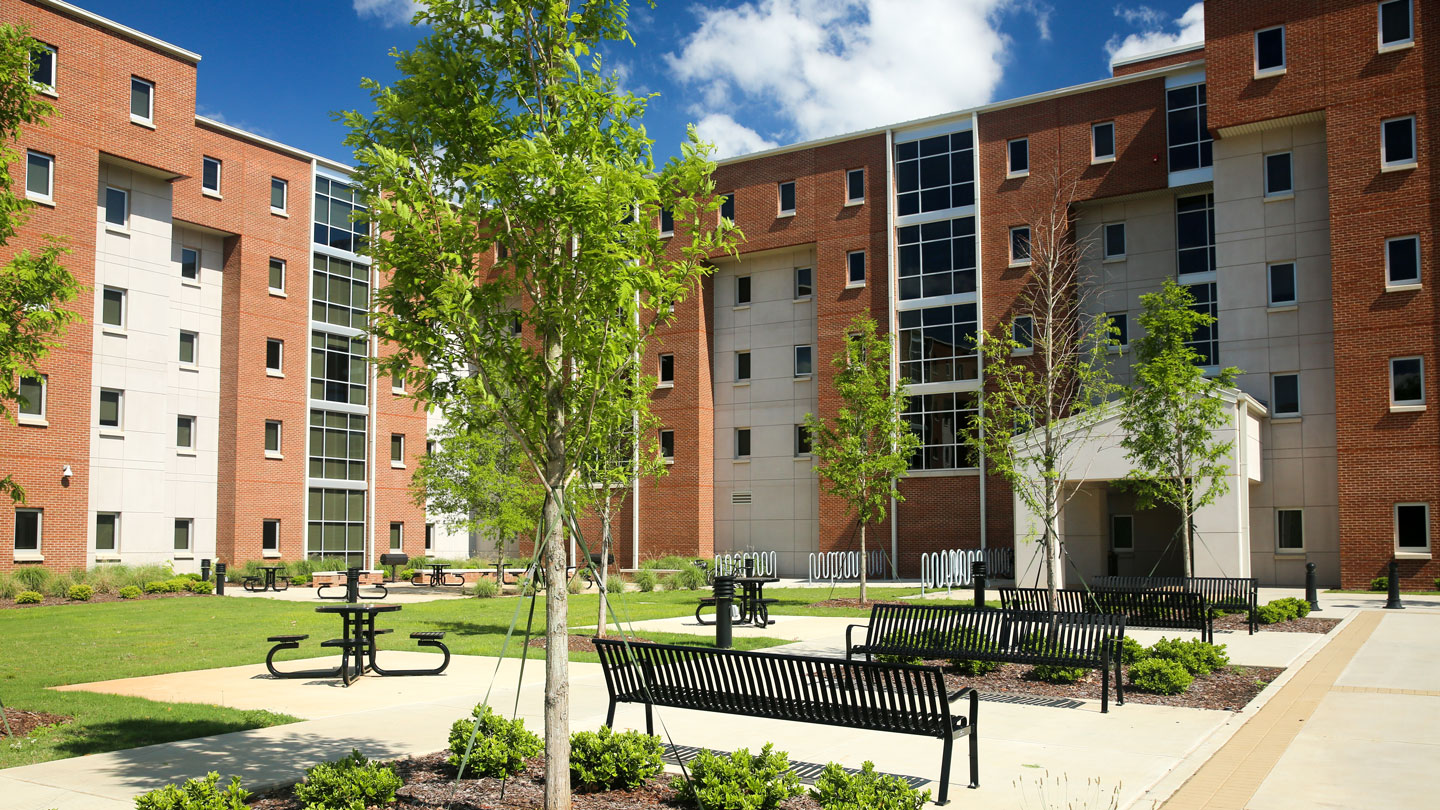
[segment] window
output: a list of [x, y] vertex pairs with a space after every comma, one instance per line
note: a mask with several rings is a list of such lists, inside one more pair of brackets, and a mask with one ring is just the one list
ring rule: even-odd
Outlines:
[[46, 400], [48, 379], [45, 375], [29, 376], [21, 375], [19, 379], [18, 392], [18, 414], [22, 417], [32, 417], [41, 419], [45, 417], [47, 404]]
[[266, 342], [266, 368], [267, 372], [272, 372], [279, 373], [283, 372], [283, 350], [284, 342], [278, 339], [270, 338]]
[[852, 251], [847, 254], [847, 285], [852, 286], [863, 286], [866, 281], [866, 251]]
[[748, 306], [751, 302], [751, 276], [739, 276], [736, 280], [736, 287], [735, 306]]
[[266, 455], [279, 456], [282, 452], [282, 422], [278, 420], [266, 420], [264, 426], [264, 451]]
[[366, 265], [329, 257], [314, 253], [312, 263], [312, 320], [333, 325], [358, 329], [368, 328], [367, 314], [368, 310], [369, 269]]
[[183, 365], [192, 366], [197, 363], [197, 349], [198, 334], [181, 330], [178, 335], [178, 361]]
[[174, 519], [174, 551], [180, 551], [187, 552], [191, 550], [192, 531], [193, 522], [189, 519]]
[[787, 181], [778, 183], [778, 203], [779, 213], [782, 215], [795, 213], [796, 207], [796, 186], [795, 181]]
[[674, 229], [674, 219], [673, 212], [667, 208], [661, 208], [659, 218], [660, 221], [659, 228], [661, 236], [672, 236]]
[[806, 345], [794, 347], [794, 377], [809, 377], [813, 372], [813, 347]]
[[426, 447], [425, 451], [427, 455], [431, 456], [435, 455], [437, 444], [435, 440], [426, 440]]
[[427, 523], [425, 526], [425, 545], [424, 547], [427, 552], [432, 549], [435, 529], [435, 524], [431, 523]]
[[1210, 324], [1197, 327], [1195, 333], [1186, 345], [1195, 350], [1198, 356], [1197, 362], [1202, 366], [1219, 366], [1218, 341], [1218, 305], [1217, 286], [1214, 282], [1206, 284], [1191, 285], [1186, 287], [1194, 299], [1193, 310], [1210, 316]]
[[1119, 552], [1130, 552], [1134, 550], [1133, 515], [1111, 515], [1111, 540], [1112, 550]]
[[402, 395], [406, 392], [406, 376], [404, 370], [393, 372], [390, 376], [390, 389], [393, 394]]
[[1391, 406], [1423, 406], [1425, 402], [1423, 358], [1416, 357], [1391, 358], [1390, 363]]
[[126, 300], [126, 291], [117, 288], [105, 287], [102, 292], [102, 306], [101, 321], [103, 325], [116, 327], [121, 329], [125, 328]]
[[909, 397], [904, 416], [913, 432], [921, 438], [921, 444], [910, 461], [910, 470], [923, 470], [973, 468], [977, 466], [978, 460], [969, 438], [978, 412], [976, 395], [965, 393], [919, 394]]
[[348, 337], [312, 330], [310, 372], [310, 399], [364, 405], [367, 401], [367, 344], [365, 336]]
[[[968, 130], [895, 145], [896, 216], [903, 216], [973, 206], [975, 199], [973, 133]], [[861, 173], [863, 179], [863, 170], [852, 170]]]
[[1428, 552], [1430, 547], [1428, 509], [1428, 503], [1399, 503], [1394, 506], [1395, 542], [1397, 551]]
[[1206, 85], [1202, 84], [1168, 89], [1166, 95], [1167, 119], [1168, 168], [1171, 173], [1212, 166], [1213, 161], [1213, 142], [1207, 127]]
[[390, 441], [390, 459], [392, 467], [404, 467], [405, 441], [405, 436], [402, 434], [391, 434]]
[[128, 191], [112, 187], [107, 187], [105, 199], [105, 221], [107, 225], [124, 229], [128, 226]]
[[1412, 0], [1391, 0], [1377, 4], [1379, 17], [1378, 32], [1379, 46], [1382, 50], [1407, 46], [1413, 44], [1413, 11]]
[[403, 546], [403, 523], [397, 522], [391, 522], [389, 526], [389, 547], [391, 551], [400, 551]]
[[976, 254], [975, 221], [972, 216], [898, 228], [897, 240], [899, 263], [900, 300], [976, 292]]
[[851, 169], [846, 172], [846, 204], [862, 203], [865, 198], [865, 169]]
[[267, 519], [262, 521], [262, 552], [278, 552], [279, 548], [280, 521], [273, 519]]
[[1288, 417], [1299, 416], [1301, 412], [1299, 384], [1299, 375], [1295, 373], [1272, 374], [1272, 412], [1275, 417]]
[[794, 299], [799, 300], [811, 297], [813, 293], [813, 274], [811, 268], [796, 268], [794, 272]]
[[308, 477], [338, 480], [364, 481], [366, 458], [366, 417], [357, 415], [317, 410], [310, 410], [309, 428]]
[[312, 488], [308, 490], [306, 551], [308, 557], [347, 557], [347, 565], [362, 564], [365, 547], [365, 492], [360, 490]]
[[736, 360], [736, 378], [737, 382], [748, 382], [751, 378], [751, 353], [748, 351], [740, 351], [735, 354]]
[[32, 508], [17, 508], [15, 511], [14, 552], [24, 552], [39, 553], [41, 549], [43, 522], [43, 510]]
[[1128, 315], [1124, 313], [1110, 315], [1112, 330], [1111, 334], [1113, 339], [1117, 342], [1120, 347], [1128, 346]]
[[1029, 171], [1028, 152], [1028, 138], [1020, 138], [1007, 142], [1007, 175], [1013, 177], [1028, 175]]
[[365, 253], [365, 242], [369, 232], [366, 206], [362, 203], [364, 195], [345, 183], [323, 177], [315, 177], [314, 230], [313, 241], [336, 249], [357, 253]]
[[735, 220], [735, 194], [732, 192], [722, 196], [722, 200], [719, 213], [720, 217], [733, 223]]
[[202, 156], [202, 192], [208, 192], [218, 196], [221, 192], [222, 161], [208, 156]]
[[1270, 264], [1267, 269], [1267, 280], [1269, 296], [1269, 303], [1270, 307], [1291, 306], [1297, 303], [1296, 273], [1295, 264], [1291, 262]]
[[1213, 273], [1216, 267], [1215, 226], [1213, 194], [1176, 198], [1177, 274]]
[[1387, 286], [1400, 286], [1417, 285], [1421, 283], [1420, 272], [1419, 235], [1388, 238], [1385, 245], [1386, 280]]
[[1407, 168], [1417, 165], [1415, 145], [1415, 118], [1411, 116], [1393, 119], [1382, 122], [1382, 168]]
[[659, 355], [659, 384], [662, 386], [669, 386], [674, 384], [674, 355], [668, 353]]
[[751, 454], [751, 432], [749, 428], [737, 428], [735, 431], [735, 454], [736, 458], [749, 458]]
[[95, 525], [95, 551], [118, 552], [119, 513], [97, 513]]
[[281, 179], [272, 177], [270, 183], [270, 205], [272, 212], [285, 212], [287, 208], [288, 186], [288, 181]]
[[1254, 37], [1254, 69], [1256, 78], [1277, 75], [1286, 72], [1285, 30], [1283, 25], [1255, 31]]
[[1103, 225], [1103, 259], [1125, 259], [1127, 249], [1126, 232], [1126, 226], [1124, 222], [1107, 224]]
[[794, 453], [796, 457], [810, 456], [812, 451], [810, 431], [805, 424], [798, 424], [794, 426], [794, 442], [795, 448]]
[[1299, 551], [1304, 549], [1303, 532], [1303, 511], [1299, 509], [1276, 509], [1277, 520], [1276, 527], [1276, 551]]
[[122, 429], [123, 400], [123, 392], [116, 389], [101, 389], [99, 397], [98, 423], [101, 428]]
[[1293, 194], [1293, 179], [1292, 152], [1266, 155], [1264, 159], [1265, 172], [1264, 179], [1264, 192], [1266, 197], [1285, 196]]
[[54, 94], [56, 85], [57, 49], [51, 45], [40, 43], [31, 56], [31, 76], [33, 84], [39, 89]]
[[661, 457], [669, 461], [673, 461], [675, 457], [674, 440], [674, 430], [659, 430], [659, 444]]
[[195, 416], [177, 416], [176, 429], [176, 448], [193, 450], [195, 446]]
[[153, 120], [153, 100], [154, 86], [151, 82], [132, 76], [131, 80], [130, 107], [130, 120], [147, 124], [151, 124]]
[[1030, 227], [1026, 226], [1010, 227], [1010, 265], [1024, 265], [1031, 263]]
[[198, 280], [200, 265], [200, 255], [199, 251], [191, 248], [181, 248], [180, 274], [182, 279], [191, 280]]
[[1115, 129], [1114, 122], [1092, 124], [1092, 163], [1111, 161], [1116, 158]]
[[49, 202], [52, 198], [53, 190], [53, 157], [39, 152], [27, 151], [26, 191], [27, 197]]
[[1034, 338], [1034, 324], [1033, 317], [1028, 315], [1016, 316], [1012, 323], [1012, 338], [1020, 351], [1032, 350]]
[[913, 384], [978, 379], [977, 334], [977, 304], [970, 303], [899, 311], [898, 359], [900, 376]]

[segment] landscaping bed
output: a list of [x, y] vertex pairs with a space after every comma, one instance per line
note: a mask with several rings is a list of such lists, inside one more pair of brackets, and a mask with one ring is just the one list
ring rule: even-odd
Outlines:
[[[1143, 692], [1128, 685], [1128, 665], [1124, 669], [1127, 685], [1124, 692], [1126, 702], [1215, 710], [1240, 711], [1282, 672], [1284, 668], [1230, 666], [1196, 678], [1187, 690], [1176, 695], [1165, 695]], [[1074, 684], [1049, 683], [1033, 677], [1027, 665], [1004, 664], [997, 671], [979, 676], [966, 676], [946, 671], [947, 688], [953, 690], [963, 687], [972, 687], [983, 693], [1094, 700], [1101, 699], [1102, 674], [1097, 670], [1091, 670]], [[929, 663], [944, 666], [949, 662], [935, 661]]]
[[12, 600], [0, 600], [0, 609], [23, 609], [43, 606], [66, 605], [78, 605], [109, 602], [135, 602], [154, 599], [200, 597], [211, 596], [215, 594], [199, 594], [188, 592], [141, 594], [132, 597], [126, 598], [113, 593], [104, 593], [96, 592], [87, 600], [73, 600], [65, 597], [45, 596], [39, 603], [17, 603]]
[[[1329, 632], [1340, 623], [1341, 619], [1306, 616], [1272, 624], [1259, 624], [1257, 630], [1264, 632], [1314, 633], [1324, 634]], [[1214, 629], [1248, 632], [1248, 624], [1244, 614], [1225, 614], [1214, 619]]]
[[889, 599], [879, 600], [874, 599], [862, 602], [859, 598], [834, 598], [815, 602], [810, 606], [820, 608], [846, 608], [867, 610], [878, 605], [896, 605], [901, 603]]
[[[4, 711], [5, 718], [14, 737], [19, 738], [27, 736], [30, 732], [38, 728], [59, 725], [71, 722], [73, 718], [69, 716], [40, 711], [30, 711], [6, 707]], [[5, 731], [4, 725], [0, 725], [0, 735]]]
[[[571, 634], [568, 638], [568, 647], [570, 652], [595, 653], [595, 646], [590, 635]], [[528, 643], [530, 647], [542, 649], [546, 647], [546, 638], [542, 635], [531, 639]], [[633, 637], [626, 636], [626, 641], [635, 642], [656, 643], [651, 639], [637, 636]], [[610, 636], [615, 639], [620, 636]]]

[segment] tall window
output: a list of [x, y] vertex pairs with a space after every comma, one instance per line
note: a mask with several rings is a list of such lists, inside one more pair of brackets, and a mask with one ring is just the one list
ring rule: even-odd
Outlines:
[[740, 276], [736, 278], [736, 287], [735, 306], [742, 306], [751, 304], [751, 276]]
[[866, 251], [860, 251], [852, 251], [847, 254], [847, 286], [860, 286], [866, 283]]
[[897, 240], [899, 265], [898, 270], [901, 300], [976, 292], [976, 256], [975, 223], [973, 216], [898, 228]]
[[795, 213], [796, 207], [796, 185], [795, 181], [786, 181], [778, 184], [778, 210], [781, 215]]
[[43, 516], [43, 510], [34, 508], [17, 508], [15, 512], [14, 535], [14, 552], [40, 553], [42, 544]]
[[42, 43], [32, 52], [31, 65], [31, 79], [37, 89], [54, 94], [56, 86], [57, 50], [54, 46]]
[[1012, 323], [1012, 339], [1017, 347], [1017, 352], [1027, 352], [1034, 349], [1034, 318], [1028, 314], [1015, 317]]
[[661, 208], [659, 215], [659, 224], [660, 236], [665, 237], [672, 236], [674, 231], [674, 220], [673, 211], [667, 208]]
[[48, 379], [45, 375], [30, 376], [22, 375], [19, 379], [18, 393], [19, 397], [18, 408], [18, 416], [23, 417], [31, 417], [37, 419], [43, 419], [46, 414], [47, 383]]
[[1007, 176], [1016, 177], [1028, 175], [1029, 171], [1028, 148], [1028, 138], [1021, 138], [1008, 141], [1007, 146]]
[[217, 195], [221, 194], [221, 183], [222, 161], [205, 155], [202, 159], [202, 191]]
[[796, 378], [810, 376], [813, 372], [813, 347], [808, 345], [794, 346], [794, 375]]
[[800, 300], [813, 296], [813, 272], [811, 268], [796, 268], [794, 271], [794, 299]]
[[287, 212], [288, 198], [288, 181], [278, 178], [272, 177], [270, 183], [270, 206], [272, 211], [282, 213]]
[[1278, 417], [1288, 417], [1299, 416], [1301, 412], [1299, 381], [1299, 375], [1294, 373], [1272, 375], [1272, 413]]
[[310, 399], [363, 405], [367, 402], [367, 345], [364, 337], [349, 337], [313, 331], [311, 342]]
[[1264, 192], [1267, 197], [1283, 196], [1293, 194], [1293, 178], [1292, 153], [1288, 152], [1265, 155], [1264, 160], [1265, 175]]
[[675, 457], [674, 430], [659, 430], [659, 447], [662, 458], [668, 461], [673, 461]]
[[398, 466], [403, 468], [405, 457], [405, 436], [402, 434], [391, 434], [390, 441], [390, 459], [392, 467]]
[[267, 373], [272, 372], [278, 374], [283, 373], [283, 351], [284, 341], [277, 339], [271, 338], [266, 340], [266, 367]]
[[1216, 267], [1215, 228], [1213, 194], [1204, 194], [1176, 198], [1177, 274], [1183, 276], [1189, 274], [1214, 272]]
[[1133, 515], [1111, 515], [1111, 542], [1112, 550], [1119, 552], [1130, 552], [1134, 551]]
[[267, 519], [262, 521], [262, 551], [267, 552], [278, 552], [279, 548], [280, 530], [280, 521], [273, 519]]
[[1413, 116], [1385, 120], [1381, 126], [1382, 169], [1408, 168], [1417, 165], [1416, 149], [1415, 120]]
[[338, 326], [362, 329], [367, 327], [369, 280], [369, 269], [366, 265], [329, 257], [318, 253], [313, 255], [312, 284], [312, 320]]
[[659, 383], [662, 385], [673, 385], [674, 381], [674, 355], [669, 353], [659, 355]]
[[99, 397], [98, 423], [101, 428], [107, 428], [118, 430], [123, 429], [123, 391], [116, 389], [101, 389]]
[[978, 409], [975, 395], [965, 393], [942, 393], [910, 396], [904, 415], [914, 433], [921, 438], [922, 443], [910, 460], [910, 469], [917, 470], [972, 468], [978, 464], [975, 450], [968, 440]]
[[735, 194], [732, 192], [722, 196], [721, 206], [719, 212], [720, 217], [733, 223], [735, 220]]
[[735, 431], [735, 456], [738, 458], [749, 458], [751, 454], [751, 432], [749, 428], [737, 428]]
[[1267, 280], [1269, 300], [1269, 305], [1274, 307], [1295, 305], [1297, 301], [1296, 276], [1295, 263], [1291, 262], [1270, 264], [1267, 269]]
[[794, 455], [798, 457], [811, 455], [812, 451], [812, 446], [810, 432], [806, 425], [802, 424], [798, 424], [794, 426], [794, 445], [795, 443]]
[[126, 322], [126, 290], [110, 287], [105, 287], [102, 292], [102, 303], [101, 321], [103, 325], [124, 329]]
[[1428, 509], [1428, 503], [1399, 503], [1394, 506], [1395, 546], [1397, 551], [1416, 553], [1430, 551], [1430, 535]]
[[865, 170], [861, 168], [847, 170], [846, 177], [846, 204], [855, 204], [862, 203], [865, 198]]
[[433, 544], [435, 531], [435, 524], [431, 523], [427, 523], [425, 526], [424, 549], [428, 552], [433, 548]]
[[192, 547], [193, 521], [190, 519], [174, 519], [174, 551], [186, 552], [191, 551]]
[[346, 557], [349, 564], [361, 564], [364, 550], [365, 516], [365, 492], [361, 490], [310, 488], [308, 494], [306, 551], [309, 557]]
[[1276, 547], [1278, 551], [1300, 551], [1304, 549], [1303, 514], [1302, 509], [1277, 509], [1276, 540]]
[[180, 274], [182, 279], [191, 280], [198, 280], [200, 267], [200, 252], [192, 248], [181, 248]]
[[1409, 46], [1413, 44], [1413, 9], [1412, 0], [1390, 0], [1378, 3], [1378, 37], [1380, 50], [1384, 50]]
[[195, 416], [177, 416], [176, 429], [176, 445], [178, 449], [193, 450], [195, 446]]
[[53, 168], [54, 158], [49, 155], [34, 151], [27, 151], [26, 194], [29, 198], [47, 202], [53, 200]]
[[1284, 73], [1286, 68], [1285, 26], [1277, 26], [1260, 30], [1254, 32], [1254, 74], [1257, 79]]
[[389, 526], [389, 549], [392, 551], [400, 551], [403, 547], [403, 523], [399, 522], [391, 522]]
[[903, 310], [898, 313], [899, 328], [898, 349], [899, 375], [914, 384], [976, 379], [978, 375], [978, 360], [976, 343], [977, 325], [977, 305], [970, 304]]
[[1214, 320], [1207, 326], [1198, 326], [1191, 340], [1185, 344], [1194, 349], [1199, 356], [1198, 362], [1203, 366], [1215, 366], [1219, 364], [1218, 340], [1218, 309], [1217, 286], [1214, 282], [1206, 284], [1189, 285], [1187, 288], [1194, 299], [1193, 309], [1198, 312], [1209, 314]]
[[283, 423], [278, 420], [267, 420], [264, 425], [264, 451], [267, 456], [280, 456], [282, 452], [282, 433]]
[[119, 529], [119, 513], [97, 513], [95, 524], [95, 551], [101, 551], [114, 552], [118, 551]]
[[748, 351], [740, 351], [735, 354], [736, 360], [736, 378], [737, 382], [748, 382], [751, 378], [751, 353]]
[[1166, 90], [1167, 116], [1168, 166], [1170, 173], [1211, 166], [1213, 162], [1213, 142], [1207, 128], [1206, 103], [1206, 86], [1204, 83]]
[[366, 456], [365, 416], [317, 410], [311, 410], [309, 420], [308, 477], [336, 480], [364, 481]]
[[153, 106], [154, 84], [148, 81], [131, 76], [130, 115], [132, 121], [147, 124], [153, 124]]
[[1092, 162], [1102, 162], [1114, 160], [1116, 156], [1115, 126], [1114, 121], [1092, 124]]
[[[975, 203], [973, 133], [968, 130], [895, 145], [896, 215], [905, 216], [971, 206]], [[863, 200], [863, 170], [851, 170], [849, 180], [851, 200]]]
[[1108, 259], [1121, 259], [1125, 257], [1127, 251], [1126, 226], [1124, 222], [1105, 224], [1103, 230], [1103, 258]]
[[108, 226], [123, 228], [128, 227], [128, 191], [121, 189], [107, 186], [105, 200], [105, 221]]
[[286, 269], [286, 264], [285, 260], [273, 257], [269, 259], [268, 276], [268, 287], [271, 292], [279, 292], [283, 293], [285, 291]]
[[1423, 358], [1418, 356], [1391, 358], [1390, 363], [1391, 406], [1423, 406], [1425, 402], [1425, 394]]
[[368, 210], [363, 204], [363, 196], [349, 185], [322, 177], [316, 177], [314, 242], [342, 250], [358, 253], [365, 253], [365, 240], [369, 233], [368, 222], [365, 217]]
[[1129, 342], [1128, 337], [1128, 313], [1109, 314], [1112, 329], [1111, 335], [1119, 347], [1127, 346]]
[[1420, 244], [1418, 235], [1389, 238], [1385, 243], [1386, 286], [1409, 286], [1421, 284], [1420, 269]]
[[1009, 260], [1011, 265], [1025, 265], [1031, 263], [1031, 232], [1029, 226], [1010, 227], [1010, 251]]

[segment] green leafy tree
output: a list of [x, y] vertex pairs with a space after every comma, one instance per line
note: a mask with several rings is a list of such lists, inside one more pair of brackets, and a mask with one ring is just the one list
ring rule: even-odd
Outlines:
[[1160, 291], [1141, 296], [1142, 310], [1137, 319], [1143, 334], [1131, 342], [1136, 360], [1122, 419], [1124, 448], [1133, 466], [1124, 483], [1136, 493], [1138, 506], [1145, 509], [1160, 502], [1174, 507], [1180, 514], [1180, 537], [1185, 577], [1193, 575], [1193, 517], [1198, 510], [1211, 504], [1228, 491], [1226, 460], [1234, 442], [1216, 437], [1215, 431], [1226, 424], [1230, 414], [1221, 393], [1232, 388], [1240, 370], [1229, 366], [1208, 377], [1200, 366], [1203, 359], [1190, 344], [1198, 330], [1213, 325], [1214, 317], [1197, 309], [1189, 290], [1167, 279]]
[[[628, 4], [563, 0], [427, 0], [414, 19], [431, 30], [412, 50], [395, 54], [398, 79], [390, 87], [367, 79], [375, 110], [344, 114], [375, 232], [385, 235], [370, 250], [389, 283], [378, 292], [373, 329], [397, 350], [382, 363], [393, 370], [419, 369], [416, 396], [432, 403], [458, 402], [496, 414], [521, 447], [545, 490], [540, 553], [548, 582], [563, 583], [568, 557], [561, 528], [577, 514], [573, 492], [583, 463], [613, 441], [614, 420], [595, 418], [600, 407], [648, 413], [649, 393], [632, 383], [633, 364], [656, 329], [697, 286], [712, 256], [725, 252], [737, 232], [718, 215], [709, 150], [691, 134], [679, 157], [657, 171], [642, 120], [647, 101], [624, 92], [594, 53], [602, 44], [632, 42], [626, 28]], [[569, 810], [567, 589], [546, 589], [545, 737], [547, 810]], [[674, 220], [674, 239], [658, 236], [662, 206]]]
[[[59, 260], [69, 250], [50, 237], [40, 250], [18, 249], [0, 269], [0, 414], [13, 420], [16, 409], [27, 404], [20, 388], [20, 379], [39, 377], [39, 364], [59, 342], [66, 325], [80, 318], [77, 313], [63, 307], [75, 299], [80, 287]], [[13, 187], [12, 164], [25, 159], [25, 152], [15, 146], [22, 127], [43, 125], [54, 108], [36, 92], [32, 79], [32, 56], [41, 46], [23, 27], [0, 23], [0, 150], [0, 250], [5, 250], [25, 223], [34, 204]], [[15, 502], [24, 502], [25, 493], [20, 483], [7, 473], [0, 481], [0, 494], [8, 493]]]
[[983, 454], [990, 470], [1006, 479], [1020, 502], [1040, 522], [1047, 584], [1053, 600], [1062, 567], [1063, 540], [1059, 532], [1060, 518], [1067, 504], [1080, 492], [1085, 476], [1078, 471], [1088, 461], [1078, 449], [1090, 440], [1095, 429], [1112, 412], [1103, 406], [1120, 392], [1110, 373], [1107, 350], [1115, 342], [1109, 317], [1087, 315], [1088, 299], [1096, 288], [1083, 275], [1084, 243], [1076, 240], [1072, 211], [1074, 188], [1072, 178], [1057, 175], [1048, 203], [1025, 218], [1030, 228], [1029, 265], [1024, 286], [1014, 305], [1012, 318], [981, 338], [980, 350], [985, 385], [982, 408], [969, 439]]
[[909, 461], [921, 443], [902, 416], [907, 398], [904, 385], [891, 386], [891, 338], [878, 332], [877, 325], [868, 311], [852, 320], [844, 349], [833, 358], [835, 390], [841, 403], [833, 421], [806, 414], [804, 426], [809, 435], [823, 490], [844, 500], [857, 519], [859, 529], [860, 573], [860, 601], [867, 601], [866, 526], [884, 519], [890, 498], [903, 501], [896, 482], [907, 472]]

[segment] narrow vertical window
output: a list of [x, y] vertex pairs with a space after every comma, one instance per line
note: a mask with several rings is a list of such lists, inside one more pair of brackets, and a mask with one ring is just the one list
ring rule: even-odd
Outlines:
[[286, 263], [283, 259], [273, 258], [269, 258], [268, 279], [268, 287], [271, 292], [278, 292], [282, 293], [285, 291], [286, 273]]
[[866, 251], [852, 251], [847, 254], [847, 286], [863, 286], [866, 282]]
[[1023, 315], [1015, 317], [1012, 323], [1012, 338], [1016, 346], [1015, 353], [1027, 353], [1034, 348], [1034, 321], [1032, 316]]
[[674, 355], [669, 353], [659, 355], [659, 384], [662, 386], [671, 386], [674, 382]]
[[177, 416], [176, 429], [176, 446], [180, 449], [194, 450], [195, 445], [195, 418], [191, 416]]
[[1200, 273], [1214, 273], [1216, 268], [1216, 248], [1213, 194], [1200, 194], [1176, 199], [1177, 276]]
[[1009, 176], [1014, 177], [1023, 176], [1029, 174], [1028, 145], [1028, 138], [1013, 139], [1007, 143], [1007, 172]]
[[153, 102], [154, 86], [151, 82], [131, 76], [130, 113], [131, 120], [139, 123], [153, 124]]
[[1112, 329], [1111, 330], [1111, 335], [1120, 348], [1128, 345], [1128, 314], [1123, 313], [1109, 315]]
[[673, 461], [675, 457], [674, 430], [661, 430], [659, 433], [659, 447], [662, 458], [668, 461]]
[[748, 382], [751, 378], [751, 352], [747, 351], [740, 351], [736, 353], [736, 380], [739, 382]]
[[778, 184], [778, 212], [782, 215], [795, 213], [796, 209], [796, 185], [795, 181], [786, 181]]
[[1421, 284], [1419, 245], [1419, 235], [1389, 238], [1385, 242], [1386, 285], [1392, 287], [1407, 287]]
[[115, 513], [97, 513], [95, 524], [95, 551], [118, 552], [119, 528], [119, 515]]
[[1407, 168], [1417, 165], [1415, 142], [1415, 118], [1410, 116], [1386, 120], [1382, 122], [1382, 169]]
[[1278, 551], [1285, 552], [1300, 551], [1304, 549], [1303, 528], [1303, 509], [1276, 509], [1276, 547]]
[[736, 280], [736, 287], [735, 306], [745, 306], [751, 303], [751, 276], [739, 276]]
[[283, 340], [269, 338], [266, 342], [266, 369], [267, 373], [279, 374], [283, 372], [283, 350], [284, 344]]
[[56, 73], [58, 52], [55, 47], [41, 42], [31, 55], [31, 79], [36, 89], [54, 95], [56, 88]]
[[102, 389], [99, 396], [98, 423], [100, 427], [118, 430], [122, 428], [123, 404], [123, 392], [117, 389]]
[[797, 268], [794, 272], [794, 299], [801, 300], [811, 297], [813, 293], [813, 274], [811, 268]]
[[19, 417], [28, 417], [42, 421], [46, 415], [47, 379], [46, 375], [28, 376], [21, 375], [19, 379], [17, 404]]
[[1111, 515], [1111, 541], [1112, 549], [1117, 552], [1130, 552], [1134, 551], [1133, 540], [1133, 515]]
[[197, 346], [198, 336], [195, 332], [180, 331], [178, 339], [178, 361], [183, 365], [192, 366], [197, 364]]
[[1297, 303], [1296, 268], [1293, 262], [1270, 264], [1267, 269], [1267, 281], [1269, 297], [1269, 303], [1270, 307], [1291, 306]]
[[1264, 192], [1266, 197], [1288, 196], [1293, 194], [1293, 176], [1292, 153], [1284, 152], [1264, 156]]
[[794, 430], [795, 456], [802, 457], [811, 455], [812, 451], [811, 438], [809, 430], [807, 426], [803, 424], [796, 424]]
[[1413, 0], [1389, 0], [1378, 4], [1378, 37], [1380, 50], [1386, 50], [1413, 45]]
[[278, 420], [266, 420], [264, 427], [264, 451], [267, 456], [280, 456], [282, 452], [282, 422]]
[[50, 203], [53, 199], [53, 170], [54, 158], [49, 155], [34, 151], [28, 151], [26, 169], [26, 196], [31, 199]]
[[1030, 230], [1029, 226], [1019, 226], [1010, 228], [1010, 265], [1025, 265], [1031, 263], [1031, 253]]
[[1114, 121], [1092, 124], [1092, 163], [1111, 161], [1116, 158], [1115, 129]]
[[128, 227], [128, 191], [112, 187], [107, 187], [105, 198], [105, 221], [108, 226], [123, 228]]
[[798, 378], [801, 377], [807, 377], [813, 374], [813, 347], [808, 345], [794, 346], [794, 376]]
[[390, 438], [390, 459], [392, 467], [401, 467], [405, 466], [404, 462], [405, 446], [405, 436], [402, 434], [392, 434]]
[[723, 195], [719, 214], [720, 217], [733, 223], [735, 220], [735, 194], [732, 192], [727, 194]]
[[425, 526], [424, 548], [428, 553], [433, 547], [433, 543], [435, 531], [435, 524], [431, 523], [427, 523]]
[[110, 326], [122, 329], [126, 326], [126, 291], [117, 288], [105, 287], [102, 292], [102, 306], [101, 321], [103, 325]]
[[1286, 68], [1285, 26], [1276, 26], [1270, 28], [1257, 30], [1254, 35], [1254, 71], [1256, 79], [1283, 74]]
[[1103, 230], [1103, 259], [1111, 260], [1124, 259], [1127, 253], [1126, 226], [1124, 222], [1105, 224]]
[[389, 526], [389, 550], [399, 552], [403, 546], [403, 523], [397, 522], [391, 522]]
[[180, 274], [182, 279], [189, 280], [198, 280], [199, 276], [200, 262], [200, 252], [192, 248], [181, 248]]
[[661, 208], [659, 215], [659, 230], [661, 236], [672, 236], [674, 231], [674, 221], [673, 212], [667, 208]]
[[1390, 360], [1391, 406], [1423, 406], [1425, 402], [1423, 358], [1416, 356], [1412, 357], [1393, 358]]
[[742, 459], [751, 457], [751, 432], [749, 428], [737, 428], [735, 431], [735, 456]]
[[174, 551], [186, 552], [190, 551], [192, 547], [192, 534], [193, 522], [189, 519], [174, 519]]
[[270, 206], [273, 212], [283, 213], [287, 210], [288, 198], [288, 182], [282, 179], [271, 177]]
[[202, 159], [202, 191], [217, 196], [221, 194], [221, 183], [222, 161], [205, 155]]
[[1272, 413], [1278, 417], [1292, 417], [1301, 415], [1301, 408], [1299, 382], [1299, 375], [1295, 373], [1272, 374]]
[[279, 550], [280, 528], [280, 521], [275, 519], [267, 519], [262, 521], [262, 551], [267, 552], [276, 552]]
[[863, 203], [865, 199], [865, 169], [849, 169], [846, 174], [846, 182], [847, 204], [856, 204]]

